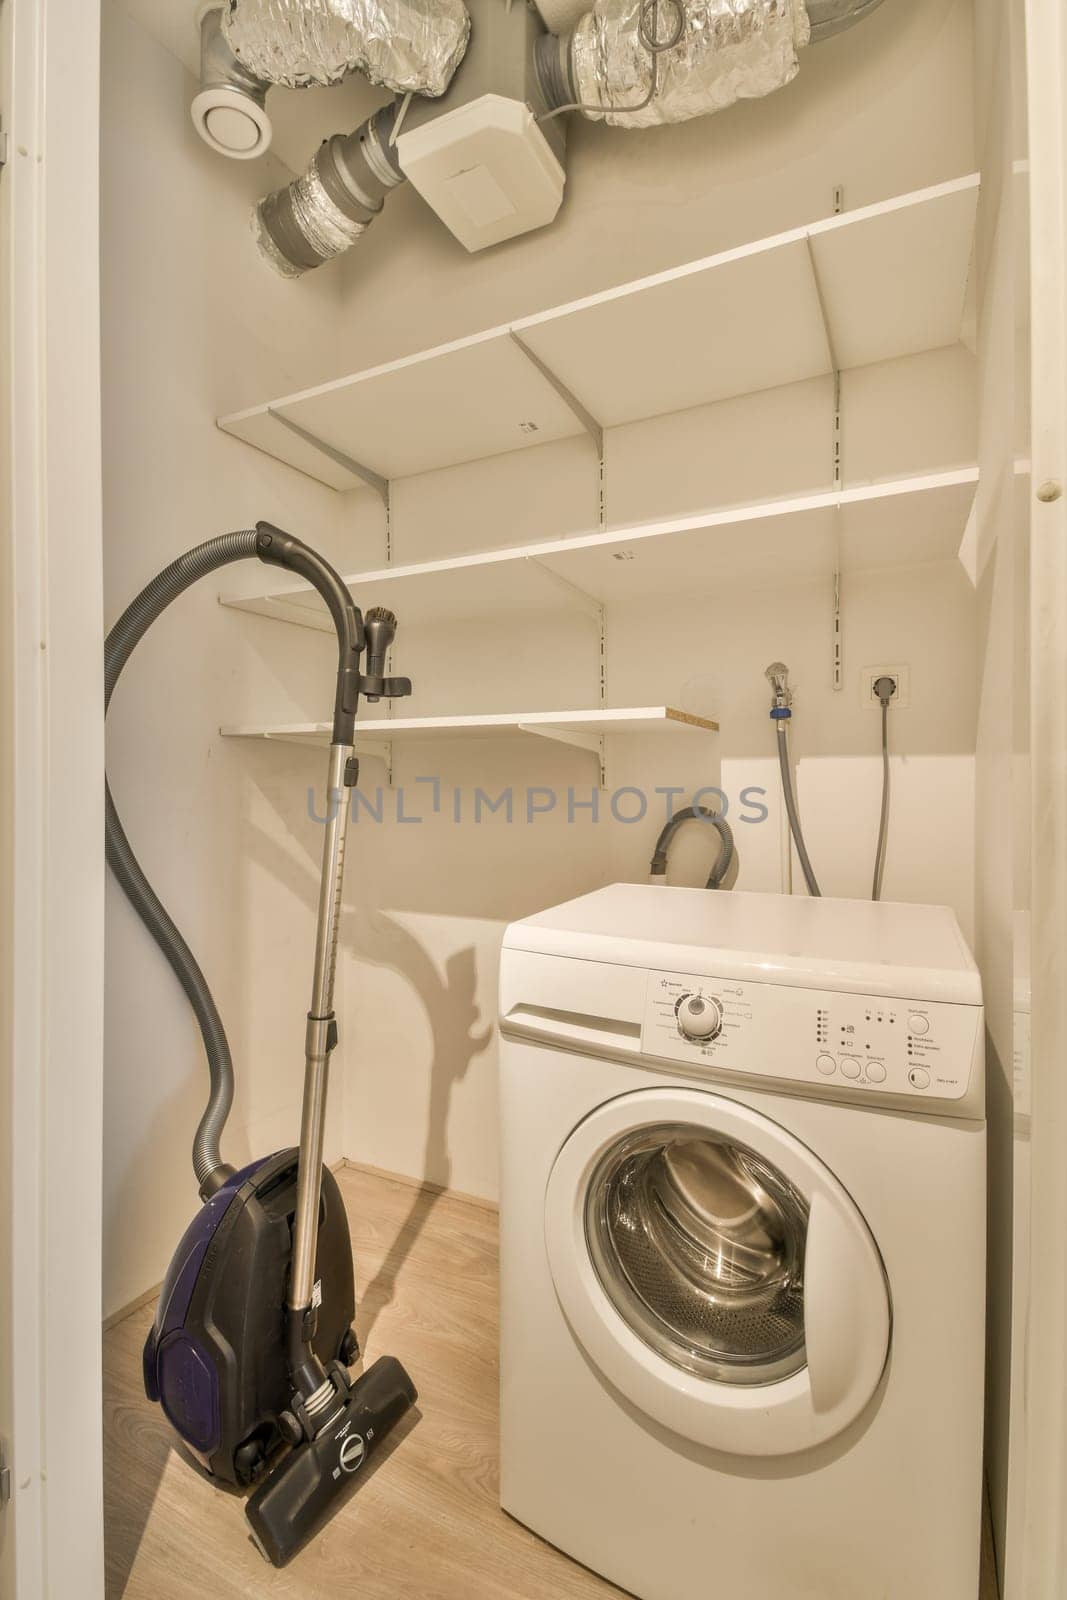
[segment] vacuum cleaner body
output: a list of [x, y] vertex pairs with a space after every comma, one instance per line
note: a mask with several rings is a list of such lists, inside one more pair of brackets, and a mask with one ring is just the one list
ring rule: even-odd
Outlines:
[[[230, 1177], [192, 1220], [171, 1262], [144, 1351], [144, 1380], [147, 1396], [158, 1403], [192, 1455], [209, 1475], [243, 1488], [259, 1478], [284, 1438], [278, 1422], [292, 1402], [285, 1330], [299, 1151], [292, 1148], [255, 1163]], [[350, 1366], [359, 1351], [353, 1330], [355, 1295], [350, 1239], [340, 1191], [331, 1173], [323, 1168], [316, 1257], [316, 1307], [311, 1345], [324, 1367], [336, 1361]]]

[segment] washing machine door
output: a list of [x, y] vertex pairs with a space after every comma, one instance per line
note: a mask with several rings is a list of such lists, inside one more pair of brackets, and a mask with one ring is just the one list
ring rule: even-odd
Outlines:
[[742, 1104], [691, 1088], [639, 1090], [602, 1105], [575, 1129], [556, 1158], [546, 1193], [545, 1241], [557, 1295], [571, 1329], [595, 1366], [623, 1396], [657, 1422], [697, 1444], [733, 1453], [764, 1456], [794, 1453], [829, 1440], [860, 1416], [877, 1390], [888, 1357], [891, 1315], [887, 1279], [876, 1243], [850, 1196], [823, 1163], [784, 1128]]

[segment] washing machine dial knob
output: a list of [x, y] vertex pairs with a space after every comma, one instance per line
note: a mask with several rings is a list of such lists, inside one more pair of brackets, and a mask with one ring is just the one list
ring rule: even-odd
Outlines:
[[698, 1043], [713, 1040], [721, 1031], [723, 1023], [722, 1005], [713, 997], [689, 992], [681, 998], [676, 1008], [679, 1030], [685, 1038]]

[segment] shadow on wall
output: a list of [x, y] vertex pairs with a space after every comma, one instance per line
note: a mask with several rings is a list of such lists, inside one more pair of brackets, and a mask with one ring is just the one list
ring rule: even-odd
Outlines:
[[[453, 1091], [466, 1075], [473, 1058], [487, 1050], [494, 1032], [491, 1024], [476, 1032], [480, 1014], [475, 998], [477, 982], [476, 951], [471, 947], [455, 951], [446, 960], [443, 973], [412, 933], [386, 914], [348, 905], [341, 916], [340, 940], [344, 951], [371, 966], [393, 970], [408, 981], [422, 1002], [432, 1033], [432, 1056], [429, 1071], [429, 1097], [423, 1171], [435, 1174], [435, 1184], [448, 1188], [452, 1168], [448, 1132]], [[381, 1310], [393, 1300], [398, 1274], [438, 1200], [434, 1190], [416, 1190], [411, 1210], [385, 1262], [359, 1298], [358, 1332], [364, 1344]], [[251, 859], [313, 911], [317, 906], [319, 886], [318, 856], [310, 852], [303, 862], [261, 828], [249, 828], [246, 837]]]
[[[430, 1023], [433, 1041], [426, 1141], [422, 1171], [435, 1174], [441, 1188], [449, 1187], [452, 1165], [447, 1136], [453, 1090], [465, 1076], [474, 1057], [486, 1050], [494, 1033], [491, 1025], [475, 1032], [480, 1013], [475, 998], [477, 977], [475, 950], [470, 947], [454, 952], [445, 963], [444, 976], [414, 936], [390, 917], [379, 912], [367, 924], [354, 916], [345, 920], [354, 924], [356, 937], [345, 944], [370, 964], [387, 967], [405, 976], [420, 996]], [[382, 1266], [360, 1296], [358, 1322], [361, 1341], [364, 1345], [381, 1311], [393, 1301], [399, 1274], [441, 1195], [435, 1188], [415, 1190], [412, 1206]]]

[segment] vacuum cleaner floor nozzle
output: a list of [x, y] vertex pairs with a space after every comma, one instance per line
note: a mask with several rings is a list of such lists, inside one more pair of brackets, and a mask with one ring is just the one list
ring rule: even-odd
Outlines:
[[276, 1568], [284, 1566], [353, 1492], [365, 1474], [367, 1461], [418, 1398], [416, 1389], [400, 1361], [388, 1356], [382, 1357], [348, 1388], [346, 1399], [340, 1395], [338, 1409], [315, 1437], [294, 1447], [261, 1483], [246, 1504], [246, 1514], [257, 1546]]

